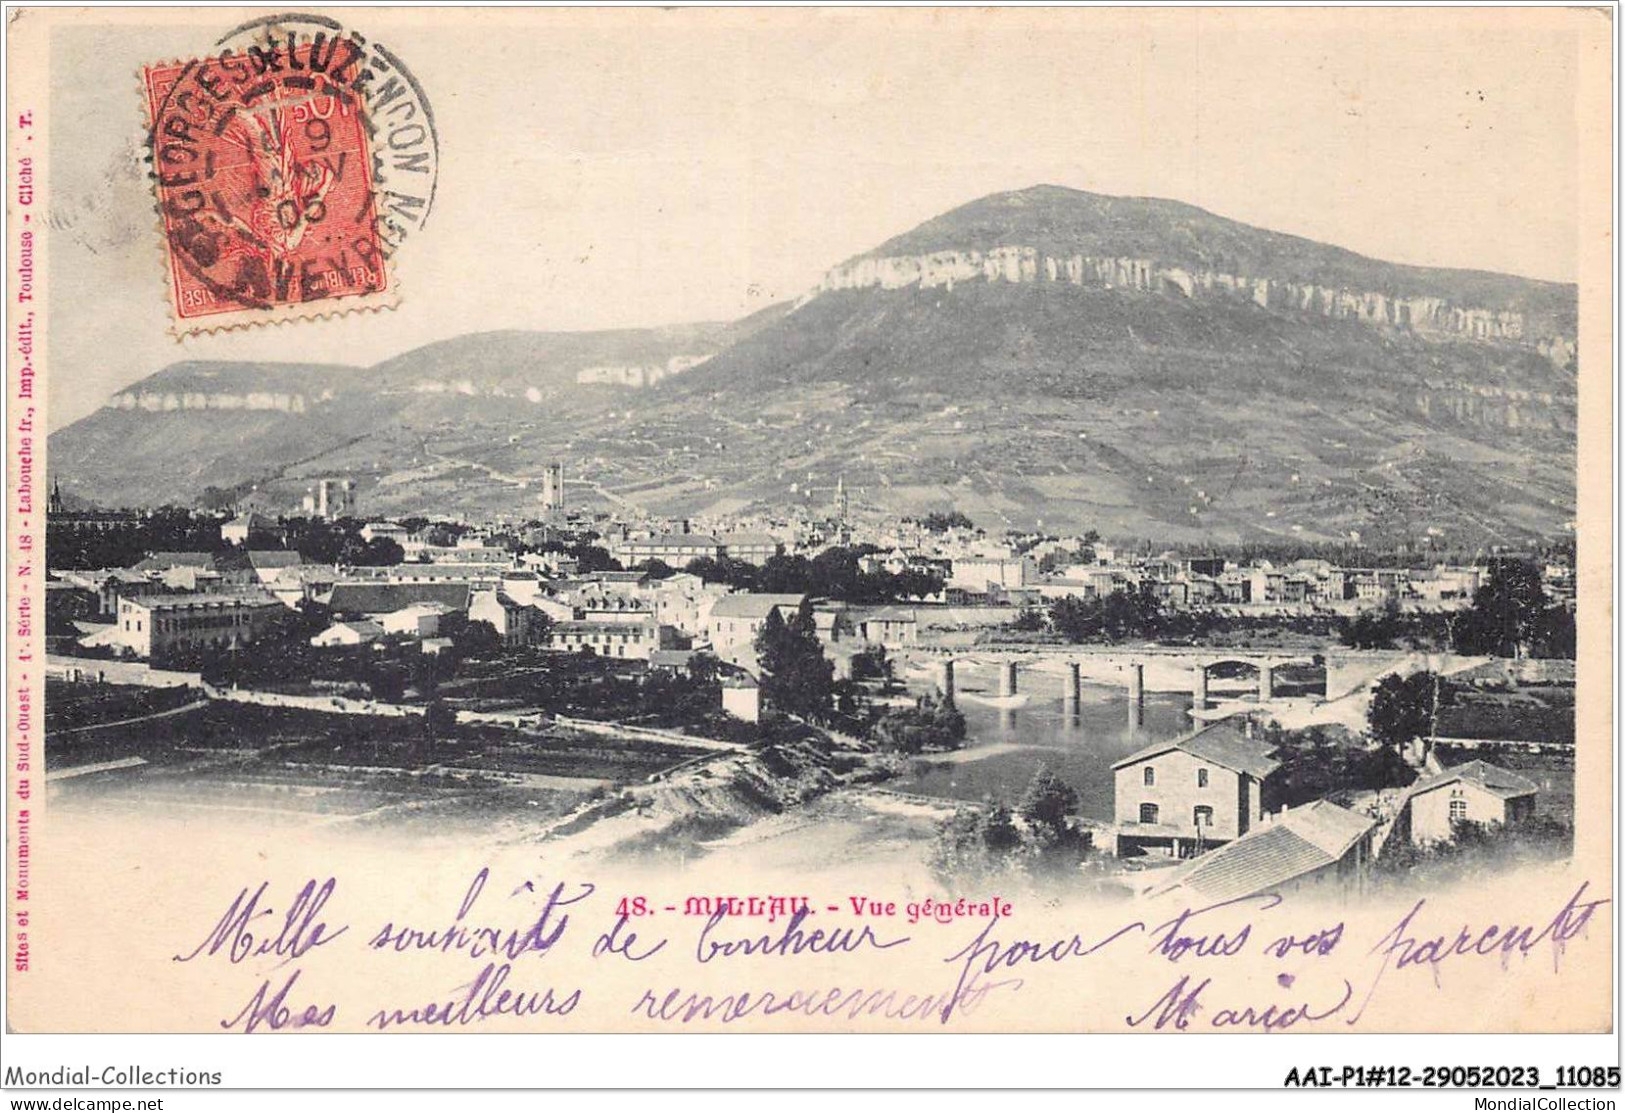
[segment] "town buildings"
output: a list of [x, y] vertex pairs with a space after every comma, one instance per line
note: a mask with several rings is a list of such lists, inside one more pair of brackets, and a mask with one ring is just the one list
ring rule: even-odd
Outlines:
[[335, 622], [325, 630], [309, 639], [312, 647], [323, 648], [363, 645], [372, 643], [382, 638], [385, 634], [384, 627], [378, 622], [368, 619]]
[[917, 610], [913, 607], [895, 606], [886, 606], [869, 609], [858, 609], [852, 617], [851, 622], [858, 636], [865, 642], [893, 648], [909, 647], [919, 642], [919, 623]]
[[120, 599], [115, 627], [117, 643], [139, 658], [149, 658], [180, 650], [240, 648], [253, 642], [286, 617], [286, 608], [272, 598], [231, 595], [186, 593]]
[[1345, 895], [1362, 887], [1370, 866], [1377, 821], [1322, 799], [1299, 808], [1284, 809], [1263, 819], [1236, 839], [1209, 851], [1166, 876], [1158, 876], [1148, 890], [1150, 896], [1171, 894], [1196, 906], [1208, 906], [1260, 894], [1310, 894]]
[[720, 658], [737, 663], [755, 662], [754, 643], [770, 613], [776, 612], [787, 621], [795, 616], [807, 597], [800, 594], [773, 594], [739, 593], [721, 597], [711, 608], [707, 621], [707, 633], [713, 652]]
[[143, 519], [139, 512], [130, 510], [107, 510], [101, 509], [69, 510], [61, 495], [60, 481], [54, 481], [47, 503], [48, 522], [51, 528], [79, 532], [104, 533], [130, 529], [139, 525]]
[[583, 653], [611, 658], [648, 661], [656, 651], [673, 648], [664, 632], [671, 628], [662, 627], [647, 614], [637, 621], [597, 621], [573, 620], [553, 623], [548, 632], [548, 643], [552, 649], [564, 652]]
[[364, 525], [359, 532], [362, 539], [368, 542], [383, 540], [390, 540], [403, 547], [410, 538], [410, 532], [403, 526], [393, 522], [383, 521], [373, 521]]
[[467, 613], [473, 588], [465, 582], [405, 582], [367, 581], [363, 582], [341, 582], [335, 585], [328, 599], [328, 606], [335, 617], [377, 619], [416, 604], [437, 603], [455, 613]]
[[741, 531], [724, 535], [719, 539], [725, 556], [731, 559], [758, 566], [777, 556], [783, 555], [785, 548], [783, 542], [770, 533]]
[[714, 536], [685, 532], [660, 534], [643, 538], [631, 538], [621, 541], [611, 549], [611, 555], [627, 568], [633, 568], [658, 560], [673, 569], [685, 569], [691, 561], [703, 558], [715, 561], [723, 553], [722, 543]]
[[1183, 858], [1243, 836], [1258, 823], [1273, 802], [1275, 785], [1271, 780], [1280, 767], [1268, 747], [1250, 737], [1248, 729], [1232, 718], [1217, 722], [1184, 737], [1150, 745], [1114, 764], [1116, 853], [1158, 852]]
[[1396, 824], [1396, 833], [1418, 845], [1452, 840], [1456, 823], [1504, 824], [1522, 821], [1534, 813], [1539, 786], [1526, 777], [1481, 760], [1473, 760], [1420, 780], [1407, 791]]
[[235, 518], [221, 526], [221, 537], [226, 543], [244, 546], [259, 545], [270, 547], [279, 547], [286, 541], [286, 530], [278, 521], [260, 513], [251, 511]]
[[466, 608], [467, 619], [471, 622], [485, 622], [492, 626], [505, 647], [532, 645], [542, 624], [536, 610], [519, 602], [500, 590], [482, 590], [473, 593]]

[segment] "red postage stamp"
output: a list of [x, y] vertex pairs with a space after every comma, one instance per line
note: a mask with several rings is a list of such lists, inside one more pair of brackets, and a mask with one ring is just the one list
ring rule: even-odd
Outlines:
[[364, 53], [352, 40], [336, 37], [147, 67], [142, 74], [147, 103], [154, 178], [165, 246], [174, 323], [182, 334], [235, 325], [324, 315], [393, 303], [374, 186], [374, 163], [364, 95], [358, 82]]

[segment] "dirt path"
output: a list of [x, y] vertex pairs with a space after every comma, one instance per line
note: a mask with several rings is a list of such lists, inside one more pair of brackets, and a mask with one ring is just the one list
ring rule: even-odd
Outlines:
[[204, 698], [175, 708], [134, 717], [64, 729], [53, 729], [49, 733], [54, 738], [158, 720], [191, 712], [207, 706], [211, 700]]

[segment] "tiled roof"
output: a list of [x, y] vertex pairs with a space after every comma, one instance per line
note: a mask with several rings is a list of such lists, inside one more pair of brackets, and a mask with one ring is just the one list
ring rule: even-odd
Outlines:
[[559, 637], [565, 634], [592, 634], [596, 633], [620, 635], [629, 637], [633, 631], [639, 632], [640, 636], [646, 635], [656, 624], [651, 620], [637, 622], [605, 622], [586, 620], [566, 620], [553, 623], [549, 631], [551, 637]]
[[646, 547], [671, 548], [675, 547], [696, 548], [717, 548], [720, 544], [719, 540], [711, 535], [692, 534], [663, 534], [650, 538], [629, 540], [625, 543], [626, 547]]
[[436, 601], [426, 601], [411, 604], [395, 612], [391, 612], [394, 616], [399, 617], [403, 615], [444, 615], [452, 612], [450, 607], [443, 603]]
[[897, 622], [917, 622], [917, 612], [913, 608], [898, 606], [880, 606], [860, 612], [857, 620], [861, 622], [874, 621]]
[[1321, 800], [1302, 808], [1283, 812], [1266, 825], [1256, 828], [1237, 839], [1203, 855], [1168, 879], [1156, 892], [1188, 888], [1208, 901], [1225, 901], [1275, 889], [1295, 879], [1340, 860], [1356, 842], [1376, 826], [1376, 821]]
[[302, 563], [280, 568], [272, 582], [278, 587], [285, 588], [307, 583], [319, 584], [335, 582], [337, 577], [336, 569], [330, 565], [310, 564]]
[[1192, 889], [1207, 900], [1224, 901], [1264, 891], [1329, 864], [1331, 860], [1321, 850], [1285, 826], [1270, 826], [1209, 852], [1196, 860], [1180, 877], [1171, 880], [1166, 888]]
[[1510, 799], [1538, 792], [1538, 785], [1523, 776], [1481, 760], [1475, 760], [1447, 769], [1412, 786], [1408, 795], [1413, 796], [1462, 780], [1469, 782], [1503, 799]]
[[1369, 817], [1321, 799], [1305, 806], [1278, 813], [1273, 825], [1283, 825], [1333, 858], [1341, 857], [1351, 845], [1375, 826], [1375, 821]]
[[710, 612], [714, 618], [745, 618], [756, 619], [765, 618], [769, 611], [779, 607], [794, 609], [800, 606], [806, 596], [798, 594], [736, 593], [719, 598]]
[[248, 563], [255, 568], [285, 568], [302, 563], [302, 558], [298, 552], [289, 550], [251, 550], [247, 555]]
[[324, 637], [339, 629], [347, 629], [362, 637], [373, 638], [380, 636], [384, 633], [383, 627], [378, 623], [369, 619], [335, 622], [317, 637]]
[[1280, 767], [1280, 763], [1271, 757], [1272, 748], [1250, 738], [1229, 719], [1224, 719], [1185, 737], [1152, 744], [1114, 763], [1114, 770], [1175, 750], [1183, 751], [1216, 765], [1262, 780]]
[[439, 602], [456, 611], [467, 610], [470, 590], [467, 584], [455, 583], [343, 583], [335, 585], [328, 605], [334, 614], [361, 614], [372, 615], [390, 613], [416, 603]]
[[274, 598], [265, 595], [185, 592], [184, 593], [142, 596], [128, 601], [134, 606], [140, 607], [152, 612], [191, 609], [201, 607], [273, 607], [280, 608], [284, 605]]
[[150, 553], [132, 568], [137, 571], [162, 570], [174, 567], [189, 567], [212, 569], [215, 565], [215, 558], [213, 554], [206, 552], [176, 551], [157, 551]]

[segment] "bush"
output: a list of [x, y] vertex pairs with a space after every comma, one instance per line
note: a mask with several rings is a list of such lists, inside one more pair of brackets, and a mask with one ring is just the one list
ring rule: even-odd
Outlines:
[[853, 656], [851, 664], [851, 675], [854, 680], [874, 680], [889, 681], [892, 677], [892, 666], [884, 646], [877, 644], [866, 648]]
[[1092, 840], [1073, 815], [1079, 801], [1076, 791], [1041, 767], [1035, 773], [1015, 809], [1003, 804], [959, 810], [941, 824], [927, 864], [942, 884], [957, 887], [1019, 876], [1035, 879], [1045, 877], [1074, 877], [1091, 852]]
[[1344, 790], [1373, 790], [1408, 785], [1416, 776], [1393, 749], [1385, 747], [1370, 749], [1340, 727], [1314, 727], [1287, 732], [1271, 724], [1261, 729], [1260, 739], [1275, 748], [1275, 757], [1283, 766], [1278, 773], [1278, 803], [1295, 808]]
[[966, 736], [965, 717], [952, 705], [927, 695], [918, 700], [915, 707], [894, 710], [882, 716], [871, 729], [871, 738], [885, 749], [907, 754], [958, 749]]
[[1457, 821], [1453, 826], [1453, 841], [1421, 845], [1391, 842], [1374, 866], [1375, 877], [1395, 885], [1442, 885], [1479, 878], [1486, 867], [1507, 869], [1552, 863], [1568, 857], [1573, 851], [1573, 826], [1555, 817], [1536, 815], [1515, 823], [1506, 824]]

